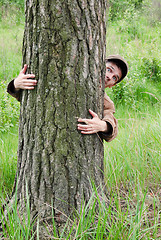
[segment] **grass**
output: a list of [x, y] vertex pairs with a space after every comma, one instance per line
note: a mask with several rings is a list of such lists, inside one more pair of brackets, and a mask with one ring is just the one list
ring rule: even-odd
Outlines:
[[[78, 239], [86, 240], [91, 239], [97, 239], [101, 240], [106, 239], [110, 240], [114, 239], [118, 240], [123, 239], [133, 240], [140, 239], [159, 239], [160, 218], [156, 198], [150, 199], [149, 195], [140, 193], [140, 185], [138, 184], [136, 191], [136, 202], [126, 194], [122, 199], [115, 191], [111, 194], [110, 198], [103, 195], [99, 195], [97, 189], [93, 186], [93, 193], [87, 205], [82, 204], [82, 211], [73, 219], [68, 218], [68, 219], [65, 225], [58, 235], [55, 226], [54, 217], [51, 216], [53, 223], [49, 225], [46, 219], [44, 223], [46, 227], [46, 239], [69, 239], [73, 240]], [[40, 222], [37, 218], [32, 224], [29, 207], [29, 201], [27, 197], [26, 208], [27, 217], [21, 216], [17, 207], [17, 201], [13, 204], [11, 210], [7, 209], [9, 216], [7, 220], [4, 219], [4, 213], [0, 211], [0, 219], [3, 219], [3, 229], [4, 239], [42, 239], [39, 230]], [[149, 200], [148, 205], [146, 199], [148, 198]], [[148, 213], [153, 212], [153, 215]], [[153, 209], [150, 212], [149, 209]]]
[[[109, 143], [105, 143], [105, 182], [108, 192], [108, 196], [100, 197], [97, 190], [93, 186], [93, 194], [87, 206], [82, 205], [82, 211], [73, 219], [68, 219], [67, 223], [59, 236], [55, 230], [54, 217], [52, 226], [46, 225], [48, 232], [48, 239], [80, 239], [84, 240], [89, 239], [95, 239], [99, 240], [104, 239], [112, 240], [161, 239], [160, 215], [161, 207], [160, 203], [161, 201], [161, 178], [160, 174], [161, 170], [161, 153], [160, 149], [161, 143], [161, 93], [160, 95], [161, 86], [159, 78], [148, 79], [143, 73], [142, 69], [145, 67], [143, 58], [149, 59], [161, 59], [161, 52], [157, 50], [161, 43], [160, 35], [161, 31], [160, 26], [144, 16], [133, 18], [131, 23], [128, 14], [125, 20], [114, 22], [108, 27], [107, 38], [107, 54], [121, 53], [127, 59], [130, 65], [130, 69], [128, 77], [118, 89], [107, 91], [108, 95], [114, 100], [116, 108], [116, 115], [119, 125], [119, 133], [117, 138]], [[16, 156], [18, 141], [18, 125], [19, 103], [6, 93], [6, 87], [8, 82], [18, 74], [21, 67], [21, 53], [22, 39], [24, 24], [24, 18], [22, 13], [17, 14], [17, 5], [13, 9], [11, 15], [7, 7], [0, 22], [0, 95], [1, 99], [0, 110], [0, 206], [4, 203], [6, 196], [11, 193], [16, 170]], [[9, 220], [4, 220], [4, 212], [0, 210], [0, 217], [7, 226], [3, 230], [4, 236], [0, 239], [41, 239], [39, 230], [40, 224], [39, 219], [35, 220], [35, 225], [30, 221], [29, 200], [27, 199], [26, 205], [27, 219], [20, 215], [16, 200], [12, 207], [12, 212], [7, 209], [9, 216]]]
[[[117, 112], [117, 116], [119, 124], [119, 135], [114, 141], [105, 144], [105, 178], [107, 189], [111, 194], [115, 193], [115, 200], [120, 207], [120, 219], [125, 217], [124, 224], [129, 224], [133, 232], [129, 235], [125, 234], [125, 238], [119, 238], [122, 239], [158, 239], [161, 237], [160, 224], [160, 212], [161, 208], [160, 201], [161, 193], [160, 188], [161, 178], [160, 174], [161, 170], [161, 153], [160, 149], [161, 143], [161, 114], [160, 105], [156, 109], [151, 107], [148, 109], [144, 108], [144, 111], [140, 112], [136, 112], [120, 107]], [[131, 217], [131, 223], [127, 223]]]
[[17, 25], [19, 26], [13, 25], [12, 27], [12, 25], [7, 28], [2, 21], [1, 23], [0, 21], [0, 47], [1, 45], [0, 52], [0, 79], [2, 82], [9, 81], [13, 78], [19, 73], [19, 69], [21, 69], [21, 54], [22, 42], [23, 30], [24, 26], [22, 25]]
[[160, 173], [161, 171], [161, 153], [160, 149], [161, 143], [161, 115], [160, 104], [157, 109], [150, 108], [146, 111], [137, 113], [126, 110], [126, 113], [123, 113], [124, 109], [120, 108], [117, 113], [119, 125], [119, 135], [113, 142], [105, 144], [105, 149], [107, 161], [106, 162], [106, 170], [107, 178], [109, 178], [109, 182], [114, 183], [117, 179], [117, 182], [124, 182], [124, 184], [130, 181], [130, 183], [136, 183], [138, 178], [142, 188], [144, 189], [148, 186], [153, 189], [156, 188], [161, 179]]
[[0, 134], [0, 143], [1, 147], [0, 152], [0, 194], [1, 198], [5, 198], [5, 196], [11, 192], [14, 180], [17, 166], [16, 161], [17, 163], [17, 154], [18, 138], [18, 134], [17, 127], [14, 127], [16, 128], [10, 130], [10, 131], [3, 133]]
[[[5, 11], [1, 6], [1, 9], [4, 15], [0, 22], [0, 99], [1, 97], [0, 106], [0, 195], [2, 200], [7, 194], [11, 193], [17, 165], [16, 162], [17, 155], [18, 137], [18, 127], [19, 107], [19, 103], [14, 99], [10, 97], [6, 91], [7, 85], [11, 79], [13, 79], [18, 73], [21, 68], [21, 56], [22, 40], [24, 24], [22, 14], [17, 14], [16, 8], [14, 6], [9, 12], [9, 8], [5, 8]], [[16, 21], [18, 15], [21, 16], [22, 23]], [[1, 206], [1, 199], [0, 204]]]

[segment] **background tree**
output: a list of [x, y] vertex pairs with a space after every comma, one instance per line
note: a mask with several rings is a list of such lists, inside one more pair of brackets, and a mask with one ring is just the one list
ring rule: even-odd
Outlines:
[[103, 145], [98, 135], [85, 136], [77, 131], [77, 117], [90, 117], [88, 113], [89, 108], [96, 112], [101, 118], [103, 107], [103, 82], [104, 78], [105, 40], [105, 0], [92, 1], [80, 0], [26, 0], [26, 4], [25, 17], [26, 15], [23, 49], [23, 63], [28, 63], [28, 71], [36, 74], [38, 85], [36, 89], [32, 91], [23, 91], [22, 95], [20, 111], [19, 136], [17, 178], [15, 181], [15, 187], [17, 183], [17, 197], [22, 203], [26, 195], [26, 183], [27, 185], [30, 202], [31, 213], [33, 217], [38, 214], [43, 218], [50, 216], [52, 211], [51, 206], [54, 206], [56, 221], [64, 221], [61, 212], [69, 216], [72, 214], [74, 209], [80, 210], [82, 200], [88, 201], [92, 192], [90, 181], [92, 178], [98, 188], [102, 183], [103, 179]]

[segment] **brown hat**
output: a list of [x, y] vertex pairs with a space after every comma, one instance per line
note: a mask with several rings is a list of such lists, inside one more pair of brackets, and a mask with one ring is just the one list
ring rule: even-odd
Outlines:
[[122, 72], [122, 76], [120, 80], [117, 82], [119, 82], [127, 75], [128, 69], [128, 64], [125, 60], [124, 58], [119, 55], [112, 55], [108, 56], [105, 60], [107, 61], [105, 62], [110, 61], [115, 63], [119, 66], [117, 67], [120, 67]]

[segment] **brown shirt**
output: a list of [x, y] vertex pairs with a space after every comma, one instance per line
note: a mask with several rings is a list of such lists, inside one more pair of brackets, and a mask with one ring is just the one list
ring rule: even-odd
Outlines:
[[106, 93], [105, 92], [104, 99], [104, 106], [103, 119], [101, 119], [107, 122], [107, 123], [111, 125], [111, 132], [110, 130], [109, 134], [105, 133], [101, 133], [104, 140], [108, 141], [109, 142], [113, 140], [117, 135], [118, 131], [118, 122], [116, 118], [114, 117], [115, 109], [113, 101], [108, 97]]
[[[108, 97], [106, 93], [105, 92], [104, 99], [104, 109], [103, 116], [104, 116], [102, 120], [106, 121], [106, 122], [108, 126], [109, 130], [106, 134], [106, 132], [99, 132], [100, 137], [104, 139], [105, 141], [109, 142], [113, 140], [117, 135], [118, 131], [117, 121], [115, 117], [114, 118], [115, 109], [113, 101]], [[15, 81], [13, 80], [8, 84], [7, 91], [8, 93], [14, 97], [19, 101], [20, 101], [21, 91], [23, 90], [20, 90], [16, 91], [13, 82]]]

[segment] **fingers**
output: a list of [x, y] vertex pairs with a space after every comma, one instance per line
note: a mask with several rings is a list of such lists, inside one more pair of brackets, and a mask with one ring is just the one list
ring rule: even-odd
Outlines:
[[27, 80], [23, 80], [21, 83], [20, 88], [23, 89], [29, 89], [27, 90], [35, 89], [33, 88], [37, 85], [37, 81], [36, 80], [28, 79]]
[[[104, 131], [106, 126], [107, 129], [107, 125], [106, 122], [105, 122], [101, 120], [100, 119], [97, 114], [90, 109], [89, 108], [89, 113], [91, 114], [93, 118], [91, 119], [85, 119], [79, 118], [78, 121], [79, 122], [77, 126], [78, 130], [80, 130], [82, 134], [93, 134], [103, 130]], [[79, 124], [81, 123], [86, 123], [84, 124]]]
[[92, 123], [92, 119], [84, 119], [80, 118], [79, 117], [78, 122], [80, 122], [84, 123], [88, 125], [88, 124]]
[[23, 84], [27, 84], [32, 85], [30, 84], [36, 85], [37, 84], [37, 80], [29, 79], [23, 79], [22, 82]]
[[78, 124], [78, 130], [87, 130], [88, 131], [92, 129], [92, 126], [88, 125], [86, 125]]
[[21, 73], [25, 74], [27, 69], [27, 64], [25, 64], [23, 68], [20, 72]]
[[24, 75], [23, 78], [24, 79], [35, 78], [35, 75], [33, 74], [26, 74], [28, 75]]
[[31, 79], [24, 79], [19, 77], [15, 79], [14, 82], [14, 86], [16, 90], [23, 89], [27, 89], [31, 90], [29, 89], [34, 89], [34, 88], [37, 84], [37, 80]]
[[78, 130], [80, 130], [82, 134], [92, 134], [98, 132], [94, 129], [93, 128], [91, 125], [86, 125], [78, 124]]
[[24, 74], [23, 78], [35, 78], [35, 75], [33, 74], [27, 74], [25, 75], [27, 68], [28, 67], [26, 63], [23, 68], [20, 72], [20, 73]]
[[98, 117], [98, 116], [95, 112], [90, 109], [89, 108], [89, 112], [92, 116], [93, 117]]
[[93, 134], [97, 132], [93, 131], [81, 131], [81, 134], [87, 134], [85, 135], [89, 134]]
[[27, 90], [33, 90], [34, 88], [34, 86], [24, 86], [20, 89]]
[[[79, 117], [78, 122], [83, 122], [87, 124], [87, 125], [93, 122], [93, 119], [84, 119], [80, 118]], [[90, 115], [91, 114], [93, 118], [97, 118], [96, 117], [98, 118], [98, 115], [90, 109], [89, 110]]]
[[[98, 118], [98, 115], [90, 109], [89, 110], [90, 115], [91, 114], [93, 118], [91, 119], [84, 119], [80, 118], [79, 117], [78, 122], [83, 122], [87, 124], [88, 125], [92, 123], [93, 123], [94, 119], [94, 118]], [[83, 125], [82, 124], [82, 126], [83, 126]]]

